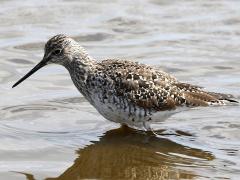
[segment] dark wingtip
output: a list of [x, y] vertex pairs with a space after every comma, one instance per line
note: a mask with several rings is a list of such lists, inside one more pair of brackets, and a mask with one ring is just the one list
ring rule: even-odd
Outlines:
[[219, 100], [223, 100], [227, 101], [231, 103], [238, 103], [240, 102], [234, 99], [236, 99], [233, 95], [229, 94], [218, 93], [210, 92], [209, 93], [209, 94], [215, 97]]
[[223, 99], [233, 103], [240, 103], [238, 101], [231, 99]]

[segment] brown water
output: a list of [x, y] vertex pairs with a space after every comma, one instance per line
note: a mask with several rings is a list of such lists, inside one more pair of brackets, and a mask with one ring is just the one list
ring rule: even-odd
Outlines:
[[118, 124], [111, 123], [99, 115], [74, 87], [66, 70], [58, 66], [49, 66], [44, 68], [16, 88], [11, 89], [11, 85], [42, 59], [44, 42], [53, 35], [60, 33], [65, 33], [74, 37], [85, 47], [93, 57], [101, 59], [112, 57], [122, 57], [139, 61], [165, 70], [176, 76], [179, 80], [206, 87], [208, 90], [233, 94], [239, 99], [240, 93], [240, 1], [236, 0], [188, 1], [147, 0], [119, 1], [110, 0], [92, 1], [57, 1], [36, 1], [32, 0], [20, 1], [14, 0], [10, 1], [0, 0], [0, 137], [0, 179], [6, 180], [21, 179], [63, 179], [67, 180], [78, 179], [194, 179], [240, 179], [240, 115], [239, 106], [232, 106], [201, 108], [176, 114], [162, 124], [153, 125], [157, 129], [162, 129], [162, 136], [157, 137], [144, 133], [119, 128]]

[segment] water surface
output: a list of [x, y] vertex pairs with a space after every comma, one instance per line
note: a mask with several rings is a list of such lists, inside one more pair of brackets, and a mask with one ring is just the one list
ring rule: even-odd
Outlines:
[[122, 128], [118, 125], [104, 119], [83, 97], [72, 84], [68, 73], [63, 67], [55, 66], [49, 66], [42, 69], [16, 88], [11, 89], [12, 85], [39, 61], [43, 55], [43, 46], [47, 39], [58, 33], [65, 33], [73, 37], [81, 43], [95, 59], [119, 57], [148, 64], [166, 71], [174, 75], [182, 81], [202, 86], [208, 90], [232, 94], [239, 99], [240, 95], [240, 2], [236, 0], [200, 1], [171, 1], [161, 0], [119, 1], [115, 0], [87, 1], [71, 1], [63, 0], [43, 1], [27, 0], [23, 2], [14, 0], [8, 1], [0, 0], [0, 99], [0, 179], [8, 180], [21, 179], [92, 179], [97, 178], [108, 179], [237, 179], [240, 175], [240, 115], [239, 106], [231, 106], [199, 108], [174, 115], [164, 123], [153, 125], [160, 135], [156, 137], [145, 133]]

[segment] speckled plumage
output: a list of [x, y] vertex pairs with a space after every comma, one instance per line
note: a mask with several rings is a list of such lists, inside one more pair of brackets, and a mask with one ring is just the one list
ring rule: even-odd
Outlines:
[[43, 61], [47, 58], [46, 64], [54, 63], [63, 65], [67, 68], [71, 76], [73, 82], [77, 88], [85, 97], [106, 119], [131, 126], [149, 128], [149, 122], [156, 121], [161, 121], [165, 119], [170, 115], [180, 110], [197, 106], [206, 106], [214, 104], [217, 105], [224, 104], [225, 101], [234, 101], [227, 95], [209, 92], [204, 91], [201, 87], [179, 82], [176, 78], [164, 72], [149, 66], [130, 61], [117, 59], [112, 59], [104, 60], [99, 62], [90, 57], [84, 49], [74, 40], [64, 35], [57, 35], [50, 39], [45, 46], [45, 53]]

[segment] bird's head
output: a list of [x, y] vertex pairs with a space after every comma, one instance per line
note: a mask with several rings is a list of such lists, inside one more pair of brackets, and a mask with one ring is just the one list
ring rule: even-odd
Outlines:
[[53, 64], [51, 63], [63, 65], [68, 68], [68, 67], [72, 61], [76, 59], [80, 61], [81, 63], [81, 59], [83, 64], [85, 59], [89, 56], [88, 55], [85, 51], [76, 41], [66, 35], [60, 34], [49, 39], [45, 45], [45, 50], [43, 58], [38, 64], [23, 77], [12, 86], [13, 87], [17, 86], [19, 84], [30, 76], [38, 70], [48, 64]]

